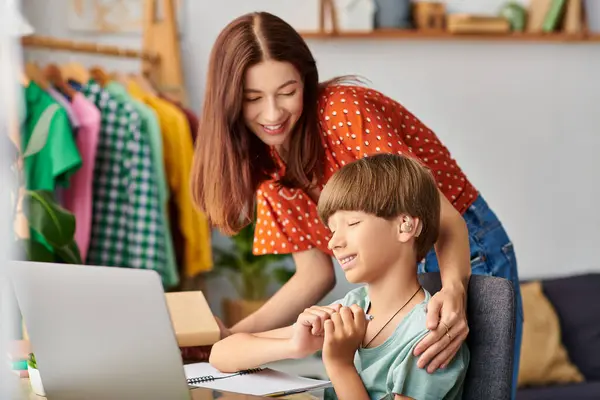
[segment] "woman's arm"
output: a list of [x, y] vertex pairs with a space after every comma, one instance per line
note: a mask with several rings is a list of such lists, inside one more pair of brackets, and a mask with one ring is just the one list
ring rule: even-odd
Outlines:
[[211, 351], [209, 360], [210, 364], [222, 372], [229, 373], [258, 367], [263, 364], [284, 359], [295, 358], [296, 355], [293, 346], [293, 342], [288, 338], [282, 338], [264, 337], [253, 334], [245, 333], [236, 333], [214, 344]]
[[441, 208], [439, 237], [435, 245], [436, 254], [438, 259], [442, 283], [442, 289], [432, 297], [428, 305], [427, 316], [427, 328], [432, 331], [416, 346], [414, 354], [420, 357], [418, 363], [420, 368], [427, 367], [428, 372], [432, 373], [440, 367], [448, 364], [454, 357], [468, 334], [469, 330], [466, 318], [466, 296], [469, 279], [471, 275], [470, 262], [470, 251], [467, 226], [463, 218], [440, 191]]
[[296, 267], [296, 272], [288, 282], [278, 291], [257, 311], [235, 325], [231, 329], [232, 333], [243, 332], [251, 333], [275, 329], [293, 323], [304, 310], [320, 301], [335, 286], [335, 276], [331, 257], [319, 250], [313, 249], [293, 254]]
[[470, 258], [470, 250], [468, 232], [464, 219], [441, 191], [439, 191], [441, 202], [440, 223], [440, 227], [438, 239], [435, 245], [435, 249], [438, 260], [443, 287], [450, 289], [455, 289], [466, 293], [467, 286], [471, 275]]

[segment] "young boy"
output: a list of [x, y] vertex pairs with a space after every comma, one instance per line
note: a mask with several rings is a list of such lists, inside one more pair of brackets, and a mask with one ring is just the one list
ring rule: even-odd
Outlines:
[[[384, 399], [459, 399], [462, 395], [463, 384], [469, 360], [469, 350], [464, 343], [451, 363], [431, 374], [417, 366], [417, 358], [413, 356], [413, 348], [429, 332], [426, 328], [426, 307], [431, 296], [418, 282], [416, 264], [436, 242], [439, 229], [440, 201], [436, 183], [426, 168], [411, 158], [389, 154], [381, 154], [358, 160], [341, 168], [329, 181], [321, 193], [318, 205], [319, 215], [332, 232], [329, 246], [344, 272], [349, 282], [367, 284], [350, 292], [341, 300], [327, 307], [314, 306], [304, 311], [293, 326], [256, 334], [233, 334], [213, 346], [209, 362], [222, 371], [231, 372], [256, 367], [265, 363], [287, 358], [302, 358], [322, 349], [324, 365], [339, 400]], [[454, 339], [448, 331], [448, 340]]]

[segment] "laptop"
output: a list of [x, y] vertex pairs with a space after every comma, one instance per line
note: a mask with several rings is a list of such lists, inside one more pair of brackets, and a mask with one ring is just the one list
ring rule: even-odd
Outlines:
[[191, 399], [190, 389], [187, 384], [180, 352], [170, 318], [160, 277], [155, 271], [147, 270], [80, 265], [11, 261], [8, 270], [8, 276], [13, 285], [48, 399], [76, 400], [135, 399]]

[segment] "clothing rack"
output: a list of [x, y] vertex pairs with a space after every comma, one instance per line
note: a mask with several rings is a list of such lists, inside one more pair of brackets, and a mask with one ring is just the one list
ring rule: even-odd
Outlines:
[[[130, 49], [88, 42], [81, 42], [45, 36], [34, 35], [23, 37], [21, 42], [24, 47], [30, 47], [84, 53], [105, 55], [126, 58], [140, 59], [142, 63], [141, 72], [158, 90], [187, 105], [187, 97], [184, 86], [175, 9], [176, 0], [144, 0], [143, 33], [142, 50]], [[162, 1], [162, 8], [164, 15], [163, 20], [158, 20], [156, 10], [158, 1]]]
[[51, 37], [34, 35], [22, 38], [22, 45], [28, 47], [34, 47], [58, 50], [64, 50], [72, 52], [90, 53], [129, 58], [137, 58], [145, 60], [151, 63], [160, 63], [160, 56], [156, 54], [145, 51], [141, 51], [132, 49], [127, 49], [114, 46], [95, 44], [97, 43], [71, 41]]

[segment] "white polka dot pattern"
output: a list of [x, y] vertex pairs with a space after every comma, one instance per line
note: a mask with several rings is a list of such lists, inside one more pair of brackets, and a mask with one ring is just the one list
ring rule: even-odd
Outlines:
[[[463, 213], [477, 197], [477, 192], [433, 132], [399, 103], [372, 89], [354, 86], [333, 86], [324, 90], [318, 104], [322, 139], [326, 152], [325, 176], [321, 186], [341, 167], [360, 158], [379, 153], [395, 153], [415, 158], [431, 170], [440, 190], [459, 212]], [[262, 184], [257, 194], [258, 212], [254, 248], [254, 254], [292, 253], [316, 247], [329, 254], [327, 247], [330, 231], [319, 221], [315, 203], [305, 192], [296, 189], [278, 188], [272, 180]], [[279, 174], [284, 173], [286, 167], [282, 166]]]

